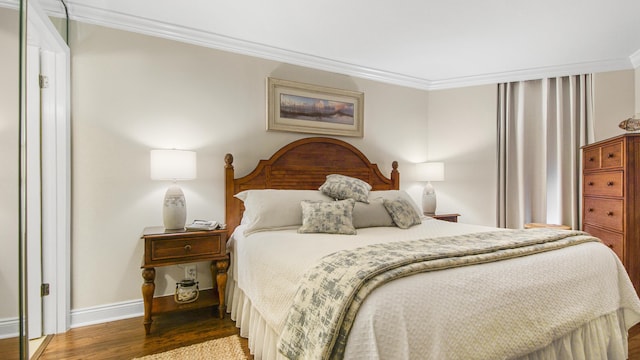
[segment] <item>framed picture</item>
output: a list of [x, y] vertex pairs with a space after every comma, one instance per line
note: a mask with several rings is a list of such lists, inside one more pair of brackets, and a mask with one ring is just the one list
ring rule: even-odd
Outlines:
[[360, 92], [344, 90], [300, 83], [272, 78], [268, 78], [268, 103], [267, 130], [299, 132], [318, 134], [363, 137], [363, 120], [364, 94]]

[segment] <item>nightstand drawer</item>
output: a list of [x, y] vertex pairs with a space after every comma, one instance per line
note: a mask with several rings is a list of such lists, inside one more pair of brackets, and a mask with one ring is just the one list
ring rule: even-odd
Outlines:
[[195, 261], [220, 259], [226, 257], [226, 231], [199, 231], [195, 232], [168, 233], [153, 235], [148, 235], [144, 236], [145, 244], [145, 252], [143, 262], [143, 267], [163, 266], [172, 263], [197, 262]]
[[623, 171], [613, 171], [611, 172], [605, 172], [588, 174], [584, 175], [584, 195], [595, 195], [614, 196], [623, 197]]
[[584, 199], [584, 224], [598, 224], [603, 227], [618, 231], [623, 231], [623, 199], [605, 199], [586, 197]]
[[170, 240], [166, 239], [153, 239], [151, 245], [151, 261], [160, 261], [170, 259], [217, 255], [221, 253], [220, 237], [195, 237], [193, 238], [186, 238]]

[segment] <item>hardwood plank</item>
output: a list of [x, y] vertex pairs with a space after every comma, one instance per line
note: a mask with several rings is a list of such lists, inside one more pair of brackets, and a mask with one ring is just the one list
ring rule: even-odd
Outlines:
[[[228, 316], [221, 320], [211, 314], [211, 310], [206, 308], [182, 312], [160, 315], [155, 318], [152, 332], [149, 336], [144, 336], [143, 318], [139, 317], [102, 324], [72, 329], [66, 333], [55, 335], [40, 357], [41, 360], [56, 359], [127, 359], [165, 351], [217, 338], [238, 334], [235, 324]], [[640, 323], [629, 330], [629, 360], [640, 360]], [[0, 340], [0, 359], [17, 359], [17, 338]], [[246, 339], [241, 339], [245, 353], [251, 358]]]

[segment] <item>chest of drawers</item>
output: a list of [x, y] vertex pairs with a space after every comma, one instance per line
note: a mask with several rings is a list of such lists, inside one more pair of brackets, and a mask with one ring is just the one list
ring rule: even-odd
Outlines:
[[640, 134], [625, 134], [592, 144], [583, 147], [583, 214], [582, 218], [583, 230], [599, 238], [618, 255], [625, 267], [637, 292], [640, 288], [640, 224], [640, 194], [636, 194], [640, 189]]

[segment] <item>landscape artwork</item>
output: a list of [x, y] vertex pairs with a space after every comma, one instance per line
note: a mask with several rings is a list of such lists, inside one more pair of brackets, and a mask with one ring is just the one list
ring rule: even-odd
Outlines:
[[268, 106], [267, 131], [284, 131], [310, 133], [328, 135], [335, 135], [363, 137], [363, 110], [364, 94], [360, 92], [327, 87], [284, 80], [268, 78]]
[[336, 101], [286, 94], [280, 94], [280, 116], [286, 118], [313, 121], [317, 121], [341, 124], [353, 125], [354, 121], [354, 103]]

